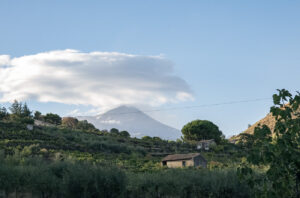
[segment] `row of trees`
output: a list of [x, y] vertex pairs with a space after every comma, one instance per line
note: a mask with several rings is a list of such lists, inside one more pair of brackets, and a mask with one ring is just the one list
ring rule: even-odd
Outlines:
[[4, 191], [7, 197], [12, 197], [14, 192], [16, 197], [22, 197], [26, 193], [33, 197], [42, 197], [40, 198], [55, 197], [57, 198], [62, 197], [78, 198], [85, 197], [117, 197], [125, 191], [125, 181], [124, 173], [116, 168], [106, 167], [84, 163], [58, 162], [50, 163], [37, 158], [26, 158], [21, 164], [21, 161], [10, 157], [6, 159], [1, 159], [0, 170], [0, 192]]
[[119, 137], [129, 138], [130, 136], [129, 132], [127, 131], [119, 131], [119, 130], [115, 128], [111, 128], [113, 129], [110, 129], [110, 135], [114, 136]]
[[[80, 121], [76, 118], [72, 117], [67, 117], [61, 118], [58, 114], [48, 113], [44, 115], [38, 111], [32, 112], [28, 107], [26, 103], [23, 104], [22, 102], [15, 101], [9, 108], [9, 112], [5, 107], [0, 107], [0, 120], [3, 120], [15, 122], [27, 124], [33, 124], [35, 119], [47, 123], [76, 130], [91, 131], [96, 132], [100, 132], [94, 125], [85, 120]], [[110, 131], [103, 130], [102, 133], [117, 137], [122, 137], [127, 138], [131, 135], [126, 131], [120, 131], [113, 127]]]
[[58, 114], [48, 113], [46, 115], [42, 115], [41, 112], [37, 111], [35, 111], [34, 115], [34, 119], [38, 120], [52, 124], [56, 125], [60, 125], [62, 123], [62, 119]]
[[0, 120], [10, 120], [12, 121], [24, 123], [31, 124], [33, 123], [33, 118], [32, 113], [25, 102], [23, 105], [23, 103], [16, 101], [13, 103], [10, 108], [9, 106], [10, 114], [5, 107], [0, 108]]
[[33, 113], [29, 108], [26, 103], [19, 102], [15, 100], [9, 108], [9, 112], [5, 107], [0, 107], [0, 120], [12, 121], [15, 122], [27, 124], [33, 124], [34, 120], [34, 119], [46, 122], [52, 124], [56, 125], [60, 125], [62, 119], [59, 115], [51, 113], [47, 113], [46, 115], [42, 115], [40, 111], [35, 111], [34, 116]]
[[83, 130], [88, 131], [99, 131], [92, 124], [87, 122], [86, 120], [80, 121], [75, 118], [71, 117], [69, 117], [61, 118], [58, 114], [48, 113], [45, 115], [38, 111], [32, 112], [28, 107], [26, 103], [23, 104], [22, 102], [14, 101], [10, 107], [9, 106], [9, 111], [4, 107], [0, 107], [0, 120], [16, 122], [26, 124], [33, 124], [35, 119], [46, 123], [52, 124], [58, 126], [67, 127], [73, 129]]

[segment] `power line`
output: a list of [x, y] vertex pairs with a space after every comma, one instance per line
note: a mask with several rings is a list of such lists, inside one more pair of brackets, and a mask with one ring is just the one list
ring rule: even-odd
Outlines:
[[248, 100], [232, 101], [220, 103], [206, 104], [200, 105], [186, 106], [178, 107], [164, 108], [160, 109], [146, 110], [134, 111], [130, 112], [112, 113], [108, 113], [109, 115], [113, 115], [117, 114], [120, 115], [125, 114], [140, 113], [141, 111], [145, 113], [155, 112], [166, 111], [174, 110], [187, 109], [197, 108], [206, 107], [216, 106], [227, 105], [243, 103], [257, 102], [261, 101], [272, 100], [272, 98], [268, 97], [270, 98], [260, 98]]

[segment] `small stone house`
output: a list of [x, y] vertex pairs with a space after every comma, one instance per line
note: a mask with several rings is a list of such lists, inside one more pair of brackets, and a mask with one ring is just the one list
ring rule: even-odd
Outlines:
[[34, 125], [37, 126], [41, 126], [41, 127], [45, 126], [50, 127], [55, 127], [55, 125], [50, 123], [45, 122], [40, 120], [36, 120], [35, 118], [34, 123]]
[[200, 150], [206, 150], [206, 151], [210, 149], [210, 147], [216, 145], [216, 143], [214, 139], [209, 139], [211, 140], [202, 140], [197, 143], [197, 149]]
[[237, 139], [229, 139], [229, 143], [235, 144], [239, 141]]
[[34, 127], [32, 124], [27, 124], [26, 126], [28, 130], [32, 131]]
[[207, 162], [203, 156], [199, 153], [192, 153], [188, 154], [177, 154], [169, 155], [162, 159], [161, 164], [162, 162], [162, 166], [166, 166], [170, 168], [190, 167], [201, 167], [206, 168], [207, 164]]

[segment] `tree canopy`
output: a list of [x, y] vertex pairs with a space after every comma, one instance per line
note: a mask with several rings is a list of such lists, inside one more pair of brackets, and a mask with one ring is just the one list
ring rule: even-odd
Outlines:
[[49, 123], [57, 125], [60, 125], [62, 123], [62, 119], [58, 114], [48, 113], [44, 116], [44, 120]]
[[7, 119], [9, 115], [5, 107], [0, 107], [0, 120], [2, 120]]
[[118, 134], [122, 137], [123, 137], [127, 138], [131, 136], [130, 135], [128, 131], [122, 131]]
[[39, 120], [41, 120], [42, 116], [41, 112], [39, 111], [35, 111], [34, 115], [34, 119]]
[[213, 123], [213, 122], [206, 120], [194, 120], [194, 121], [187, 123], [182, 129], [182, 133], [184, 137], [184, 140], [191, 141], [189, 140], [198, 141], [203, 140], [214, 139], [217, 143], [220, 142], [222, 136], [222, 132], [219, 130], [218, 126]]
[[114, 136], [118, 136], [119, 134], [119, 130], [115, 128], [111, 128], [110, 130], [110, 134]]
[[26, 103], [24, 104], [15, 100], [14, 102], [9, 109], [11, 113], [9, 116], [11, 117], [9, 118], [18, 122], [30, 124], [33, 124], [33, 119], [32, 113], [28, 107]]

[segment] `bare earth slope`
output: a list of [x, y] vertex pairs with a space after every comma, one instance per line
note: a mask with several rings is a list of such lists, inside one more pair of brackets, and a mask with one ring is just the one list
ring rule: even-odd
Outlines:
[[272, 131], [274, 130], [276, 121], [275, 120], [275, 116], [274, 118], [271, 113], [267, 114], [267, 116], [257, 122], [250, 127], [242, 133], [253, 134], [254, 132], [255, 127], [259, 126], [257, 125], [264, 126], [262, 125], [267, 125], [271, 130]]
[[[253, 134], [256, 127], [260, 125], [261, 126], [265, 125], [269, 127], [273, 133], [275, 127], [276, 121], [274, 116], [272, 116], [272, 113], [270, 113], [268, 114], [262, 119], [258, 121], [250, 127], [243, 132], [241, 134], [245, 134], [243, 133], [249, 134]], [[238, 140], [240, 136], [240, 134], [239, 135], [235, 136], [229, 139], [234, 140]], [[299, 110], [296, 112], [300, 112], [300, 108]]]

